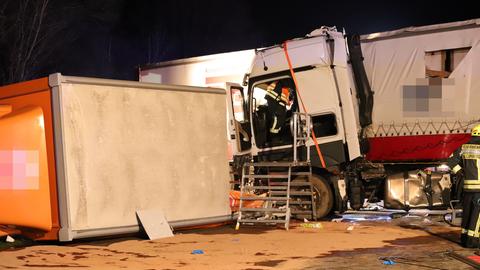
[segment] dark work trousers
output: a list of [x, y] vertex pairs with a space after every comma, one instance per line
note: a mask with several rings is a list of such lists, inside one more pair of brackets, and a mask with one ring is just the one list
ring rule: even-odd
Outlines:
[[461, 246], [469, 248], [475, 248], [479, 246], [480, 216], [480, 192], [463, 192], [463, 202], [462, 223]]
[[286, 109], [285, 105], [280, 104], [278, 100], [273, 99], [268, 96], [267, 97], [268, 106], [270, 117], [269, 122], [269, 126], [268, 126], [270, 134], [278, 134], [283, 126], [285, 125], [286, 115]]

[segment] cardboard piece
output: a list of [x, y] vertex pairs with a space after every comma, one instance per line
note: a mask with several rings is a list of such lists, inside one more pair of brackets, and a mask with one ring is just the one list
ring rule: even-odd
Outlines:
[[163, 211], [154, 209], [148, 210], [137, 210], [136, 213], [138, 218], [139, 224], [145, 231], [150, 240], [154, 240], [169, 237], [173, 237], [173, 233], [171, 228], [166, 219]]

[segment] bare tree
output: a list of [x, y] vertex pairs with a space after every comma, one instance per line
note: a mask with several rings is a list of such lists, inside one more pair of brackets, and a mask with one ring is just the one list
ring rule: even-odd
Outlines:
[[62, 39], [58, 37], [59, 33], [67, 27], [67, 21], [63, 19], [62, 14], [54, 14], [54, 9], [51, 5], [51, 0], [3, 0], [0, 6], [0, 83], [5, 84], [31, 79], [35, 77], [42, 65], [53, 53], [58, 44]]
[[148, 47], [147, 48], [147, 54], [146, 58], [148, 63], [152, 63], [156, 62], [165, 57], [170, 50], [167, 33], [165, 29], [159, 28], [150, 33], [147, 38]]
[[3, 2], [1, 3], [0, 4], [0, 30], [3, 30], [1, 31], [0, 32], [0, 37], [2, 37], [4, 33], [3, 29], [4, 29], [6, 18], [6, 17], [5, 13], [7, 5], [5, 4], [8, 2]]

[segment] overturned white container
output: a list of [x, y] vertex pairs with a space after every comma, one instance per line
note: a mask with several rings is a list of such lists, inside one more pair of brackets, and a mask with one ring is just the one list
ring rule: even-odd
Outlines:
[[52, 88], [52, 103], [54, 120], [56, 161], [60, 219], [61, 227], [58, 239], [65, 241], [80, 238], [133, 232], [138, 231], [136, 210], [155, 209], [162, 210], [171, 225], [185, 226], [222, 221], [230, 218], [228, 199], [229, 183], [225, 118], [225, 91], [221, 89], [156, 84], [65, 76], [54, 74], [49, 77], [49, 83]]

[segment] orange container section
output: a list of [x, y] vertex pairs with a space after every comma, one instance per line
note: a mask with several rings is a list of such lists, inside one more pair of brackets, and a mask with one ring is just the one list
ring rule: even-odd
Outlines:
[[0, 87], [0, 225], [14, 225], [27, 235], [36, 239], [58, 239], [59, 224], [56, 182], [52, 116], [51, 105], [51, 93], [47, 78]]

